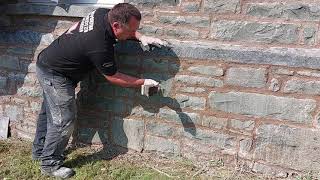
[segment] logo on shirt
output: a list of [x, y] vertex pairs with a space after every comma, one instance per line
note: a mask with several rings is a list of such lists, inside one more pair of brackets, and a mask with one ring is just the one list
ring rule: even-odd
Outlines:
[[109, 63], [104, 63], [102, 66], [106, 68], [109, 67], [113, 66], [113, 62], [107, 62]]
[[79, 32], [83, 32], [85, 33], [90, 31], [93, 30], [94, 22], [94, 15], [95, 11], [92, 12], [84, 18], [83, 19], [80, 24], [79, 31]]

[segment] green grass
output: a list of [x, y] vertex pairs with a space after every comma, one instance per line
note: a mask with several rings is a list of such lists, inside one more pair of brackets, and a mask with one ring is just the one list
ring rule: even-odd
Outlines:
[[[208, 165], [209, 170], [202, 171], [202, 167], [196, 167], [192, 161], [181, 157], [168, 157], [145, 153], [136, 153], [130, 152], [116, 156], [110, 159], [106, 156], [106, 152], [88, 147], [78, 148], [69, 152], [65, 162], [65, 166], [73, 168], [76, 172], [76, 175], [70, 179], [87, 180], [95, 179], [134, 180], [145, 180], [190, 179], [264, 179], [251, 174], [240, 173], [225, 167], [222, 160], [210, 161]], [[0, 179], [27, 179], [25, 180], [34, 179], [56, 179], [41, 175], [39, 167], [39, 162], [32, 161], [31, 156], [31, 143], [14, 139], [10, 139], [5, 141], [0, 141]]]

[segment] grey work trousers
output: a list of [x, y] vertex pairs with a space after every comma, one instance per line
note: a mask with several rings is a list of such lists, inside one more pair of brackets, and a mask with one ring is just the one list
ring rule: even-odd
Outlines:
[[49, 71], [41, 69], [37, 65], [36, 71], [39, 82], [43, 90], [43, 101], [37, 122], [37, 127], [32, 150], [33, 157], [41, 160], [41, 168], [46, 171], [53, 171], [61, 167], [63, 163], [63, 153], [68, 143], [70, 137], [74, 128], [74, 123], [76, 116], [76, 111], [75, 90], [76, 84], [68, 78], [62, 75], [58, 75]]

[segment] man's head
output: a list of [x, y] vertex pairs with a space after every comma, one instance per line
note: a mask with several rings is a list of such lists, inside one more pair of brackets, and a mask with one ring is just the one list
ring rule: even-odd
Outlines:
[[129, 38], [134, 37], [135, 33], [139, 27], [141, 18], [141, 14], [137, 8], [130, 4], [126, 3], [121, 3], [116, 5], [109, 11], [108, 15], [108, 19], [110, 23], [114, 33], [118, 40], [125, 40]]

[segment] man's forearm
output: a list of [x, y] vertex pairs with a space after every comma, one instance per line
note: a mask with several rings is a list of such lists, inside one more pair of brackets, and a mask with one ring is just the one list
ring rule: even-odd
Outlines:
[[113, 84], [118, 85], [122, 87], [139, 87], [144, 84], [144, 79], [141, 79], [128, 75], [118, 72], [115, 75], [111, 76], [105, 76], [106, 79]]

